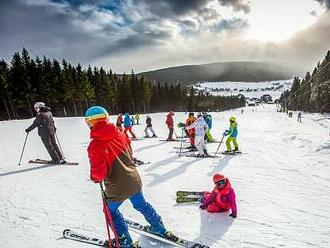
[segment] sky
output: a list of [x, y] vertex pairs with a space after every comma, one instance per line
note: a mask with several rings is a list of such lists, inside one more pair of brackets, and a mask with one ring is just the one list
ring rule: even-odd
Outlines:
[[226, 61], [274, 61], [293, 64], [305, 69], [312, 69], [318, 61], [323, 59], [330, 48], [330, 0], [279, 0], [273, 1], [257, 0], [114, 0], [10, 0], [0, 0], [0, 58], [10, 61], [13, 54], [25, 47], [32, 57], [43, 56], [60, 60], [64, 59], [73, 64], [79, 63], [84, 67], [90, 65], [112, 70], [118, 73], [135, 71], [139, 72], [188, 64], [199, 64]]

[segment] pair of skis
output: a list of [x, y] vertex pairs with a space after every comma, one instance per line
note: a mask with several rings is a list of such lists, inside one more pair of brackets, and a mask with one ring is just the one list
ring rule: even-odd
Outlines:
[[202, 202], [203, 194], [205, 192], [195, 191], [177, 191], [176, 194], [176, 201], [178, 204], [183, 203], [187, 203], [196, 202], [200, 203]]
[[42, 164], [57, 165], [68, 165], [75, 166], [79, 164], [80, 163], [74, 162], [70, 162], [60, 163], [56, 163], [52, 161], [41, 159], [36, 159], [34, 160], [29, 160], [29, 163]]
[[[127, 226], [133, 230], [141, 234], [160, 241], [186, 248], [209, 248], [208, 246], [197, 243], [193, 241], [188, 240], [178, 237], [174, 235], [164, 236], [151, 232], [148, 225], [142, 225], [136, 222], [126, 219]], [[77, 241], [91, 244], [103, 247], [109, 247], [109, 244], [107, 240], [103, 240], [96, 238], [77, 233], [69, 229], [63, 230], [63, 236], [64, 238]], [[133, 245], [133, 247], [140, 247], [137, 241]], [[112, 240], [112, 247], [116, 247], [114, 242]], [[121, 248], [126, 248], [126, 247], [121, 245]]]

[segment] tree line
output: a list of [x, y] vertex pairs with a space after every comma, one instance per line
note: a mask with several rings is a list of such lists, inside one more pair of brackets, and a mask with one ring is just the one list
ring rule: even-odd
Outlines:
[[218, 111], [245, 106], [245, 99], [234, 96], [227, 97], [223, 96], [213, 96], [206, 93], [196, 93], [192, 87], [183, 87], [179, 84], [168, 84], [152, 83], [134, 74], [117, 74], [110, 70], [89, 66], [84, 70], [80, 64], [74, 66], [63, 59], [61, 63], [54, 59], [36, 57], [32, 59], [24, 47], [20, 53], [16, 52], [9, 63], [0, 58], [0, 94], [1, 98], [0, 109], [0, 120], [26, 118], [33, 117], [33, 103], [37, 101], [45, 102], [47, 106], [50, 106], [54, 115], [59, 117], [64, 116], [82, 116], [88, 107], [94, 105], [102, 105], [112, 114], [129, 112], [130, 113], [145, 113], [167, 111]]
[[317, 112], [323, 113], [326, 112], [330, 112], [330, 51], [328, 51], [323, 61], [318, 62], [311, 75], [308, 71], [304, 78], [294, 77], [293, 84], [290, 90], [286, 91], [281, 95], [280, 100], [282, 106], [287, 109], [304, 111]]

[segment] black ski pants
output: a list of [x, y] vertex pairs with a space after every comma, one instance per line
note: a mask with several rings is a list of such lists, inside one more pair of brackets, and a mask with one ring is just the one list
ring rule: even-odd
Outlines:
[[56, 142], [55, 135], [53, 134], [51, 135], [46, 135], [40, 136], [42, 141], [48, 152], [51, 158], [54, 162], [58, 162], [63, 159], [63, 156]]

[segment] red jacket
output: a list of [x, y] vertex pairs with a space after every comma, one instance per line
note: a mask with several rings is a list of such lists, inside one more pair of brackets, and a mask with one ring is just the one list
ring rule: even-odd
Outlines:
[[167, 116], [166, 123], [168, 127], [169, 128], [173, 128], [174, 126], [174, 121], [171, 113], [170, 112]]
[[88, 154], [90, 161], [91, 166], [90, 173], [91, 180], [95, 182], [99, 182], [105, 179], [108, 173], [116, 160], [120, 154], [127, 150], [131, 151], [130, 141], [126, 135], [118, 130], [112, 123], [98, 122], [93, 126], [91, 130], [90, 137], [92, 140], [88, 148]]
[[219, 209], [223, 209], [227, 210], [231, 209], [231, 212], [237, 214], [237, 208], [235, 196], [235, 193], [227, 177], [226, 182], [227, 180], [226, 184], [224, 188], [220, 190], [216, 187], [215, 187], [211, 193], [207, 193], [207, 191], [205, 195], [207, 196], [203, 204], [205, 208], [206, 207], [212, 203], [216, 205]]

